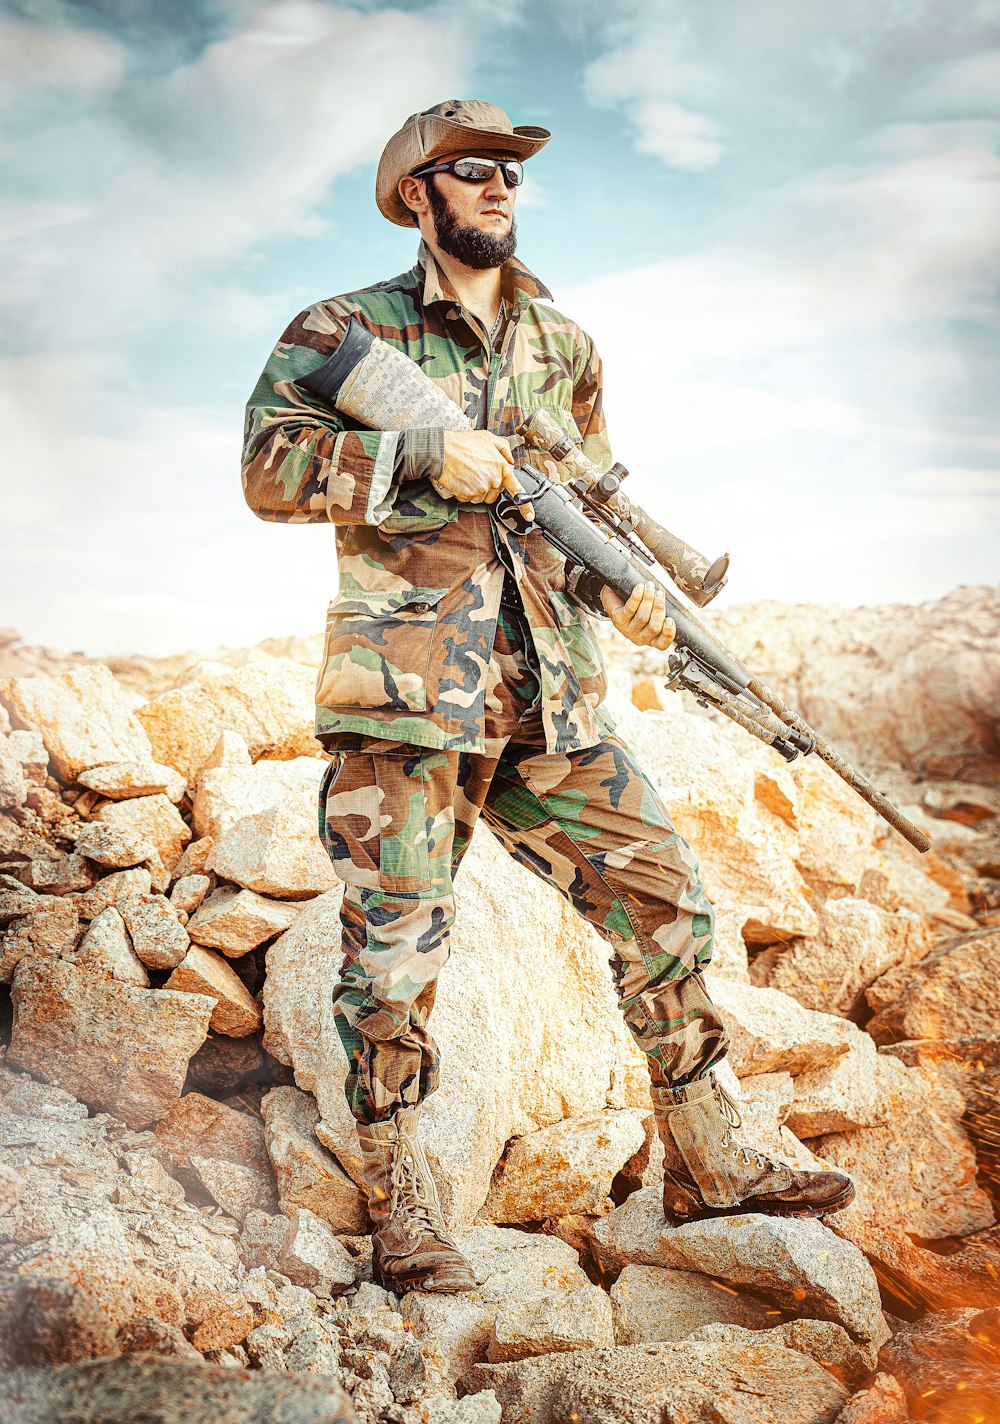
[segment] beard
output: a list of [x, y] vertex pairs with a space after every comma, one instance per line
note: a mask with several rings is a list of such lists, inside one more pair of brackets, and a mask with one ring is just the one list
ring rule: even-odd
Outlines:
[[473, 226], [463, 226], [459, 224], [447, 200], [438, 190], [432, 175], [427, 182], [427, 192], [432, 214], [436, 240], [442, 250], [469, 268], [480, 270], [500, 267], [515, 254], [516, 247], [516, 224], [512, 216], [510, 230], [502, 236], [484, 232]]

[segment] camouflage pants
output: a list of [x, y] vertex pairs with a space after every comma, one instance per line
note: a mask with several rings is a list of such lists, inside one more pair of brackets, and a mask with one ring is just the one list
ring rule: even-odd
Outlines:
[[564, 754], [547, 754], [537, 709], [538, 685], [519, 617], [502, 609], [491, 665], [485, 753], [448, 753], [356, 734], [341, 734], [320, 788], [319, 830], [335, 869], [347, 885], [342, 909], [344, 964], [334, 994], [335, 1021], [350, 1064], [346, 1090], [352, 1114], [362, 1122], [388, 1119], [399, 1106], [418, 1104], [437, 1087], [439, 1054], [427, 1027], [439, 973], [449, 955], [449, 932], [455, 914], [454, 882], [479, 815], [517, 860], [555, 886], [612, 945], [611, 967], [623, 1015], [658, 1084], [675, 1086], [702, 1075], [727, 1052], [727, 1038], [700, 973], [712, 954], [714, 919], [691, 849], [677, 833], [659, 797], [622, 740], [611, 734], [595, 747]]

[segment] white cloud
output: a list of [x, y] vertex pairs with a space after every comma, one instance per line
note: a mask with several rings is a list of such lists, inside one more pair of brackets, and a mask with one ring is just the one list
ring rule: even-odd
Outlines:
[[941, 67], [928, 78], [914, 96], [914, 104], [919, 110], [936, 115], [946, 114], [979, 117], [985, 114], [1000, 116], [1000, 48], [966, 57]]
[[993, 498], [1000, 496], [1000, 469], [975, 469], [960, 467], [928, 467], [909, 472], [900, 482], [900, 487], [909, 493], [936, 496], [982, 496]]
[[25, 21], [0, 19], [0, 88], [5, 106], [12, 110], [26, 98], [45, 90], [96, 99], [112, 91], [120, 83], [125, 67], [125, 55], [121, 46], [108, 36], [90, 30], [65, 26], [36, 25]]

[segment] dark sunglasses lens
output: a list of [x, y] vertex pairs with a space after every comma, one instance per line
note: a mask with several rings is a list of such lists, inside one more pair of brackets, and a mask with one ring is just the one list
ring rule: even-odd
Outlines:
[[521, 183], [523, 176], [523, 165], [516, 161], [505, 161], [498, 164], [494, 161], [472, 158], [466, 158], [454, 162], [453, 173], [461, 179], [474, 182], [484, 182], [493, 177], [498, 166], [502, 168], [505, 180], [508, 186], [515, 187]]

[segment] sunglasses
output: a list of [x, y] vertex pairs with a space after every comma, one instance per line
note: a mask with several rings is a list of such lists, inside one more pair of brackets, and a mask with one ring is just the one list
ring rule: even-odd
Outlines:
[[523, 164], [516, 160], [501, 160], [473, 157], [461, 157], [418, 169], [410, 176], [421, 177], [440, 172], [449, 172], [464, 182], [483, 183], [492, 179], [499, 167], [502, 171], [505, 183], [510, 188], [515, 188], [522, 183], [524, 174]]

